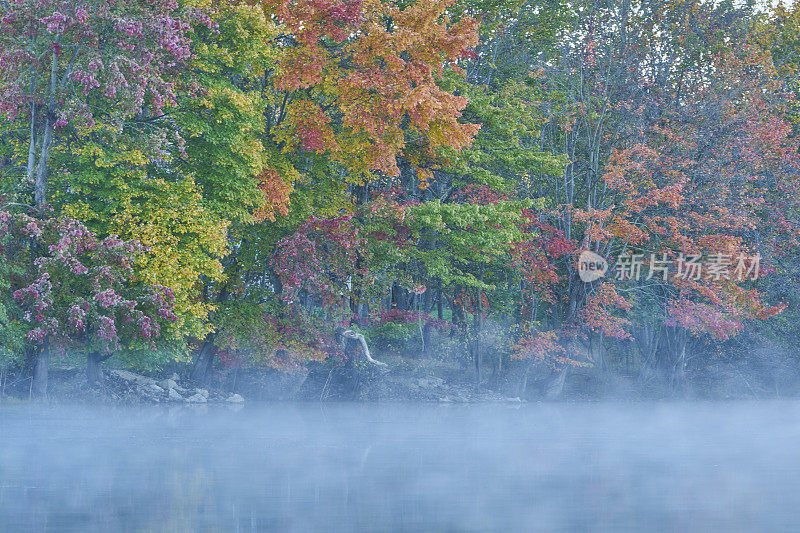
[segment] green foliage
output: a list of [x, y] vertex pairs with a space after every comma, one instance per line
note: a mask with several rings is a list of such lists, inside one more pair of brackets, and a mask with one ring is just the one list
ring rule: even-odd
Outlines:
[[[9, 263], [5, 254], [0, 253], [0, 368], [13, 367], [21, 362], [24, 344], [24, 336], [26, 329], [20, 318], [21, 314], [20, 309], [11, 296], [10, 277], [15, 270], [17, 275], [21, 274], [21, 269]], [[0, 237], [0, 249], [4, 244], [7, 239]]]
[[268, 99], [264, 99], [264, 75], [275, 67], [276, 49], [270, 44], [278, 31], [274, 23], [267, 21], [262, 9], [245, 4], [233, 5], [223, 2], [214, 17], [219, 27], [213, 30], [201, 24], [195, 30], [195, 57], [191, 65], [191, 76], [186, 82], [186, 90], [192, 92], [181, 99], [176, 113], [175, 124], [185, 140], [185, 154], [176, 154], [182, 172], [193, 176], [201, 191], [204, 205], [218, 216], [234, 222], [252, 222], [254, 213], [262, 204], [263, 195], [258, 186], [258, 178], [276, 154], [269, 152], [262, 141], [265, 134], [265, 115]]
[[390, 321], [367, 328], [365, 332], [365, 339], [369, 342], [383, 343], [394, 346], [396, 348], [402, 347], [415, 337], [419, 337], [418, 327], [415, 323], [405, 324]]
[[164, 168], [164, 160], [155, 160], [154, 153], [160, 144], [153, 137], [135, 129], [119, 131], [99, 123], [93, 129], [75, 132], [68, 142], [58, 147], [54, 160], [58, 173], [53, 179], [53, 206], [65, 214], [83, 222], [99, 235], [114, 234], [141, 242], [148, 251], [139, 258], [136, 266], [139, 274], [147, 282], [172, 288], [176, 298], [176, 313], [180, 319], [165, 333], [177, 340], [186, 335], [202, 336], [208, 327], [207, 318], [212, 306], [200, 300], [201, 276], [215, 281], [223, 278], [221, 259], [228, 251], [227, 230], [228, 222], [205, 205], [202, 193], [192, 177]]
[[460, 187], [470, 184], [483, 184], [496, 191], [511, 194], [516, 192], [529, 197], [536, 197], [540, 195], [534, 178], [540, 175], [558, 175], [562, 173], [567, 161], [565, 157], [542, 150], [539, 136], [546, 116], [541, 103], [545, 95], [534, 77], [526, 75], [519, 82], [513, 79], [505, 81], [500, 87], [478, 86], [470, 84], [456, 77], [449, 77], [442, 80], [442, 87], [461, 92], [468, 97], [469, 103], [464, 113], [464, 119], [481, 124], [481, 128], [472, 146], [459, 152], [443, 151], [448, 157], [447, 171], [456, 175], [455, 186]]
[[229, 305], [223, 305], [215, 316], [217, 328], [215, 343], [223, 353], [222, 364], [243, 358], [255, 366], [267, 366], [284, 370], [293, 370], [310, 361], [324, 359], [330, 346], [330, 337], [318, 329], [312, 318], [305, 313], [303, 309], [288, 305], [274, 298], [263, 301], [257, 301], [253, 299], [241, 300]]
[[440, 279], [445, 286], [463, 285], [489, 291], [496, 288], [486, 281], [488, 270], [510, 264], [510, 253], [512, 244], [523, 239], [520, 227], [522, 209], [533, 206], [533, 202], [529, 200], [513, 201], [501, 201], [495, 204], [483, 205], [464, 203], [444, 203], [433, 201], [409, 208], [414, 234], [420, 238], [431, 235], [431, 246], [425, 249], [415, 249], [409, 253], [425, 267], [428, 277]]

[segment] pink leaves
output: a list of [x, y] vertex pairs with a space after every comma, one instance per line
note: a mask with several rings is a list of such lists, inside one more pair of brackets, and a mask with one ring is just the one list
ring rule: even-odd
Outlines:
[[173, 292], [170, 288], [160, 285], [156, 285], [150, 288], [149, 295], [150, 302], [155, 308], [157, 316], [170, 321], [177, 321], [178, 317], [174, 314], [175, 298]]
[[129, 37], [140, 39], [144, 37], [143, 32], [143, 25], [141, 21], [132, 20], [118, 19], [114, 24], [114, 29], [119, 32], [125, 33]]
[[[72, 81], [79, 89], [76, 94], [68, 83], [57, 85], [58, 128], [62, 128], [75, 119], [92, 125], [93, 117], [85, 99], [97, 91], [97, 96], [114, 100], [115, 113], [124, 118], [141, 112], [149, 95], [154, 114], [160, 114], [162, 108], [175, 103], [173, 83], [191, 57], [191, 24], [195, 22], [215, 26], [207, 15], [197, 8], [180, 8], [177, 3], [146, 0], [133, 0], [126, 2], [103, 0], [96, 2], [43, 0], [35, 3], [21, 2], [13, 4], [0, 22], [0, 86], [0, 111], [12, 120], [28, 111], [30, 81], [34, 75], [38, 80], [50, 78], [51, 54], [69, 56], [69, 61], [58, 62], [57, 78]], [[40, 84], [39, 92], [33, 96], [40, 102], [49, 97], [49, 84]], [[108, 58], [105, 65], [100, 57]]]
[[26, 335], [26, 339], [30, 342], [37, 345], [41, 345], [44, 341], [46, 334], [44, 329], [40, 327], [36, 327], [28, 332]]
[[74, 21], [74, 19], [58, 11], [54, 11], [50, 16], [40, 18], [39, 22], [46, 26], [47, 33], [54, 34], [60, 34], [67, 30], [68, 25]]
[[99, 326], [96, 333], [98, 338], [105, 340], [116, 347], [118, 343], [119, 338], [117, 334], [117, 329], [114, 321], [111, 317], [105, 316], [101, 316], [98, 318]]
[[328, 11], [327, 16], [334, 21], [342, 23], [346, 26], [352, 26], [358, 24], [363, 20], [362, 9], [362, 4], [361, 0], [351, 0], [337, 3], [329, 8]]
[[40, 226], [38, 221], [30, 219], [22, 228], [23, 233], [24, 233], [31, 237], [40, 237], [42, 234], [42, 230]]
[[8, 225], [11, 215], [6, 211], [0, 210], [0, 237], [2, 237], [2, 233], [6, 233], [9, 229]]
[[[4, 84], [0, 91], [0, 112], [8, 117], [9, 121], [15, 120], [20, 111], [20, 108], [28, 101], [18, 84]], [[0, 69], [4, 68], [2, 63], [5, 58], [3, 55], [0, 59]]]
[[666, 325], [679, 326], [696, 335], [706, 334], [717, 340], [726, 340], [736, 335], [741, 329], [743, 324], [719, 307], [687, 300], [670, 301], [668, 312], [669, 318]]
[[120, 304], [123, 299], [117, 294], [113, 288], [109, 288], [94, 295], [94, 299], [99, 306], [106, 308], [114, 307]]
[[6, 224], [17, 228], [21, 235], [35, 236], [45, 252], [33, 261], [38, 275], [29, 285], [14, 292], [13, 297], [23, 308], [27, 320], [35, 325], [27, 335], [29, 342], [42, 343], [48, 338], [61, 346], [93, 344], [108, 352], [146, 340], [149, 345], [161, 334], [161, 321], [175, 321], [175, 296], [169, 288], [158, 286], [149, 286], [136, 280], [132, 266], [143, 249], [139, 241], [124, 241], [113, 234], [101, 240], [81, 222], [67, 218], [37, 220], [24, 215], [11, 216], [6, 213], [2, 217]]
[[33, 319], [38, 325], [26, 334], [28, 340], [36, 344], [41, 344], [47, 336], [53, 332], [58, 323], [57, 319], [45, 317], [51, 313], [53, 303], [52, 290], [49, 273], [42, 273], [39, 278], [28, 286], [13, 293], [13, 297], [22, 306], [28, 310], [25, 315], [26, 320], [30, 321], [33, 313]]
[[72, 75], [72, 79], [81, 85], [83, 95], [86, 96], [92, 91], [92, 89], [100, 87], [100, 82], [94, 74], [79, 70], [75, 70]]
[[68, 314], [68, 323], [78, 332], [85, 330], [85, 325], [84, 321], [89, 308], [88, 303], [84, 300], [78, 301], [69, 307]]
[[80, 24], [86, 24], [89, 19], [89, 12], [84, 9], [80, 7], [76, 9], [75, 16], [75, 20]]

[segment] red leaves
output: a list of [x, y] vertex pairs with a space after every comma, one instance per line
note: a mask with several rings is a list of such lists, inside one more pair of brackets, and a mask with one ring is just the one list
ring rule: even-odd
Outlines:
[[489, 186], [481, 184], [470, 184], [454, 194], [454, 200], [463, 203], [469, 203], [477, 205], [493, 205], [503, 201], [508, 201], [509, 197], [505, 194], [492, 190]]
[[265, 220], [276, 221], [276, 215], [287, 216], [290, 199], [290, 195], [293, 189], [291, 185], [286, 183], [282, 177], [273, 168], [267, 168], [258, 179], [259, 182], [258, 187], [263, 195], [263, 203], [254, 214], [256, 220], [261, 221]]
[[358, 272], [357, 262], [364, 243], [357, 228], [351, 223], [352, 215], [329, 219], [319, 219], [313, 216], [290, 236], [277, 243], [273, 264], [276, 272], [284, 284], [287, 298], [291, 299], [297, 290], [303, 290], [320, 298], [327, 303], [341, 301], [349, 291], [347, 285]]
[[633, 307], [631, 303], [624, 299], [616, 290], [615, 286], [609, 282], [604, 282], [588, 297], [585, 305], [580, 314], [584, 327], [590, 330], [601, 333], [605, 336], [622, 339], [632, 338], [625, 328], [631, 324], [629, 319], [613, 315], [615, 310], [628, 311]]
[[[315, 102], [308, 100], [299, 100], [292, 103], [287, 112], [294, 130], [293, 134], [299, 142], [299, 147], [304, 150], [316, 152], [322, 154], [328, 151], [337, 152], [341, 149], [335, 139], [335, 134], [330, 126], [331, 118]], [[289, 146], [293, 145], [290, 141]]]
[[669, 319], [665, 324], [675, 326], [680, 326], [695, 335], [707, 334], [716, 340], [726, 340], [737, 334], [742, 329], [742, 322], [734, 319], [720, 308], [703, 303], [683, 299], [671, 302], [668, 309]]
[[553, 331], [547, 331], [543, 332], [533, 332], [523, 335], [510, 349], [510, 355], [512, 359], [534, 359], [537, 364], [545, 365], [557, 370], [567, 366], [582, 366], [579, 362], [570, 357], [564, 344], [559, 337], [559, 332]]
[[529, 210], [524, 210], [523, 215], [527, 221], [525, 226], [531, 233], [531, 239], [515, 244], [512, 253], [514, 264], [534, 292], [543, 300], [555, 304], [555, 287], [560, 281], [556, 260], [577, 250], [577, 243], [566, 238], [563, 232], [550, 225], [540, 221], [536, 212]]

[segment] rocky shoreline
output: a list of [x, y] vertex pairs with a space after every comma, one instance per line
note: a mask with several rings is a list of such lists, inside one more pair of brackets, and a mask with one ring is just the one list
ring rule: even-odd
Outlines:
[[[657, 400], [662, 399], [754, 399], [799, 397], [800, 390], [780, 383], [758, 383], [752, 380], [742, 382], [744, 369], [719, 365], [706, 372], [695, 372], [687, 389], [679, 391], [645, 385], [634, 377], [625, 378], [591, 368], [574, 368], [566, 375], [544, 369], [533, 369], [523, 375], [512, 366], [502, 373], [490, 374], [478, 388], [470, 378], [468, 370], [455, 362], [429, 359], [409, 360], [397, 357], [385, 357], [386, 366], [357, 363], [344, 365], [318, 361], [303, 369], [289, 373], [267, 368], [214, 369], [203, 382], [191, 381], [191, 365], [175, 363], [159, 372], [147, 373], [117, 368], [104, 368], [99, 382], [90, 385], [85, 368], [73, 366], [52, 369], [47, 397], [49, 403], [74, 404], [147, 405], [159, 404], [184, 405], [264, 403], [271, 402], [337, 402], [512, 403], [531, 401]], [[17, 375], [0, 375], [0, 401], [28, 401], [32, 396], [29, 376], [21, 369]], [[779, 375], [791, 377], [794, 373], [786, 372]]]
[[[214, 376], [201, 385], [174, 372], [159, 376], [148, 376], [125, 369], [105, 369], [101, 381], [90, 386], [82, 369], [69, 368], [52, 371], [47, 399], [49, 403], [80, 403], [120, 405], [194, 405], [215, 404], [240, 405], [249, 402], [294, 401], [315, 402], [331, 401], [457, 403], [497, 402], [520, 403], [524, 401], [517, 397], [511, 397], [487, 388], [476, 389], [472, 384], [433, 375], [422, 376], [380, 369], [359, 371], [336, 366], [316, 368], [292, 374], [261, 370], [243, 373], [238, 376], [234, 386], [223, 376]], [[6, 391], [6, 397], [24, 401], [29, 398], [27, 387], [22, 383]]]
[[180, 385], [180, 377], [175, 373], [169, 378], [160, 381], [125, 370], [109, 370], [103, 386], [108, 387], [114, 382], [120, 396], [134, 396], [145, 403], [162, 403], [166, 402], [177, 403], [200, 404], [219, 402], [235, 403], [243, 403], [244, 399], [239, 393], [227, 393], [219, 391], [210, 391], [206, 388], [190, 386], [184, 387]]

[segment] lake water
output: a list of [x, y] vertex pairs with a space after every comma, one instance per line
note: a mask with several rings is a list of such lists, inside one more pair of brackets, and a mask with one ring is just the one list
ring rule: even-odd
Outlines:
[[518, 531], [800, 531], [800, 402], [738, 403], [447, 405], [278, 404], [235, 411], [220, 407], [203, 412], [184, 408], [115, 408], [0, 406], [0, 531]]

